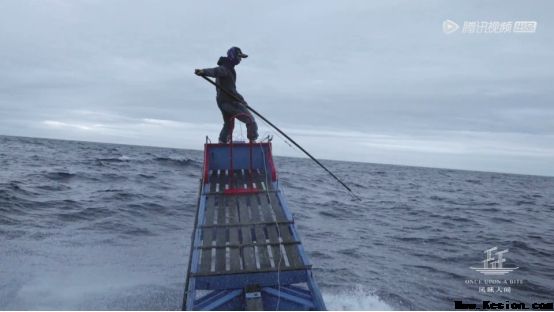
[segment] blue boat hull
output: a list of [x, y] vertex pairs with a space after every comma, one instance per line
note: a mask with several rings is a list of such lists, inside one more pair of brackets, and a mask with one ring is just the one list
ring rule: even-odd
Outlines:
[[183, 305], [183, 310], [325, 310], [325, 305], [311, 269], [312, 265], [305, 252], [291, 213], [279, 184], [272, 156], [270, 143], [236, 143], [232, 144], [205, 144], [204, 165], [199, 189], [198, 206], [192, 240]]

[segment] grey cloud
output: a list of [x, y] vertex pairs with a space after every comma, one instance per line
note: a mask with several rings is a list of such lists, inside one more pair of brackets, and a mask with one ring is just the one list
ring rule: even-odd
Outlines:
[[[307, 1], [118, 1], [0, 1], [0, 134], [64, 137], [63, 126], [79, 129], [71, 138], [127, 143], [199, 148], [205, 134], [216, 136], [221, 117], [215, 104], [213, 87], [191, 74], [194, 68], [215, 66], [218, 57], [230, 46], [238, 45], [251, 56], [238, 67], [238, 87], [249, 103], [285, 129], [296, 133], [301, 141], [324, 158], [347, 159], [345, 155], [325, 147], [329, 132], [343, 133], [333, 145], [349, 142], [341, 150], [352, 148], [350, 160], [432, 165], [471, 169], [554, 174], [544, 159], [552, 155], [554, 124], [553, 91], [550, 85], [554, 79], [552, 15], [554, 4], [550, 1]], [[441, 22], [448, 18], [461, 24], [467, 20], [538, 20], [537, 34], [470, 35], [441, 33]], [[166, 120], [178, 123], [178, 127], [143, 125], [142, 120]], [[484, 153], [464, 153], [463, 150], [481, 150], [484, 142], [494, 143], [494, 135], [499, 143]], [[493, 165], [493, 154], [504, 155], [511, 153], [501, 164]], [[197, 125], [198, 130], [178, 135], [184, 125]], [[295, 130], [302, 127], [318, 131], [320, 138]], [[387, 142], [372, 139], [377, 135], [392, 136]], [[348, 140], [344, 134], [365, 133], [365, 137], [354, 135]], [[142, 133], [143, 140], [125, 133]], [[521, 143], [520, 136], [524, 136], [531, 146]], [[452, 153], [440, 153], [449, 148]]]

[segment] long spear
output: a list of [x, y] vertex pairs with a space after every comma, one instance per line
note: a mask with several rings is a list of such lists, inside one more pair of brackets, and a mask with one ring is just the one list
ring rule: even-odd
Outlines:
[[245, 106], [246, 108], [259, 117], [285, 137], [296, 146], [316, 163], [321, 167], [328, 173], [346, 189], [357, 199], [359, 198], [349, 187], [327, 168], [319, 161], [308, 152], [301, 146], [280, 129], [259, 113], [256, 110], [249, 106], [229, 91], [224, 88], [204, 75], [199, 75], [220, 90], [226, 94], [233, 98], [238, 102]]

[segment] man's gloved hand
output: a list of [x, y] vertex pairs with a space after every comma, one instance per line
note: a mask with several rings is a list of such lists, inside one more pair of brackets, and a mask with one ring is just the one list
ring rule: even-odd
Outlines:
[[202, 69], [195, 69], [194, 73], [197, 75], [202, 76], [204, 75], [204, 73]]

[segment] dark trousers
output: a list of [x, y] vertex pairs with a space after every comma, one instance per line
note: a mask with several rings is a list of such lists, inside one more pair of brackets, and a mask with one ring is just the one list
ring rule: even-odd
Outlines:
[[229, 143], [231, 139], [234, 126], [234, 120], [235, 118], [246, 124], [247, 132], [247, 136], [249, 140], [253, 141], [257, 139], [258, 137], [257, 125], [251, 113], [242, 104], [229, 102], [224, 102], [222, 103], [218, 103], [218, 106], [221, 111], [224, 122], [223, 128], [220, 133], [219, 140], [220, 143]]

